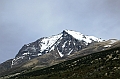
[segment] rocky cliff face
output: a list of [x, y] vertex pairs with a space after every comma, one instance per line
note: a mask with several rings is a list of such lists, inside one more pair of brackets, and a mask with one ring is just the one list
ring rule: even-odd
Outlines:
[[41, 38], [34, 42], [27, 44], [26, 44], [22, 47], [18, 53], [12, 61], [12, 66], [18, 65], [22, 63], [37, 57], [40, 56], [44, 55], [45, 54], [54, 52], [56, 53], [53, 53], [54, 58], [59, 58], [67, 56], [77, 51], [81, 51], [80, 50], [87, 47], [91, 44], [97, 42], [101, 42], [102, 40], [93, 36], [88, 36], [81, 34], [81, 33], [70, 30], [65, 30], [59, 34], [49, 37], [45, 37]]

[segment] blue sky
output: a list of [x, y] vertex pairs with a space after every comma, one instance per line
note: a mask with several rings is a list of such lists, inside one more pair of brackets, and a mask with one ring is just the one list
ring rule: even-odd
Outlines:
[[0, 62], [2, 62], [8, 59], [12, 58], [16, 57], [15, 56], [23, 45], [34, 41], [40, 38], [45, 36], [45, 37], [57, 34], [61, 32], [65, 29], [78, 31], [86, 35], [91, 35], [104, 39], [111, 39], [113, 38], [120, 39], [120, 35], [119, 37], [120, 31], [120, 0], [0, 0]]

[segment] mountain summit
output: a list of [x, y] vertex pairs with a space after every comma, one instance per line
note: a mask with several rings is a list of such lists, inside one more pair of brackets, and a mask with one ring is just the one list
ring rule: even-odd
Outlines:
[[22, 47], [18, 53], [12, 61], [12, 66], [20, 64], [26, 61], [30, 60], [39, 56], [41, 56], [48, 53], [52, 53], [55, 58], [59, 58], [67, 56], [75, 52], [87, 47], [88, 46], [93, 43], [97, 42], [101, 42], [102, 40], [99, 38], [92, 36], [88, 36], [78, 32], [76, 32], [72, 30], [63, 30], [62, 32], [56, 35], [54, 35], [50, 37], [44, 37], [39, 39], [34, 42], [27, 44], [26, 44]]

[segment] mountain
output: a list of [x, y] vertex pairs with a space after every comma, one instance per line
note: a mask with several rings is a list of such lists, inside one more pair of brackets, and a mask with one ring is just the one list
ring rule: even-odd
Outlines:
[[24, 67], [32, 67], [30, 66], [39, 67], [44, 67], [53, 65], [57, 63], [59, 63], [63, 61], [71, 59], [72, 58], [68, 56], [75, 54], [74, 53], [86, 48], [95, 43], [97, 43], [103, 41], [102, 39], [92, 36], [85, 35], [79, 32], [78, 32], [71, 30], [63, 30], [62, 32], [56, 35], [54, 35], [50, 37], [43, 37], [39, 39], [34, 42], [27, 44], [26, 44], [20, 49], [18, 53], [15, 57], [15, 58], [8, 60], [1, 64], [0, 65], [0, 76], [4, 74], [4, 76], [7, 71], [7, 73], [10, 72], [14, 72], [18, 71], [22, 69], [24, 69]]
[[34, 42], [27, 44], [24, 45], [20, 50], [13, 60], [12, 63], [12, 67], [13, 67], [27, 61], [43, 55], [48, 53], [52, 53], [53, 55], [52, 57], [55, 59], [67, 56], [74, 53], [74, 52], [79, 51], [82, 49], [86, 48], [87, 47], [91, 44], [97, 42], [101, 42], [102, 40], [98, 38], [97, 37], [84, 35], [81, 33], [70, 30], [62, 30], [64, 31], [56, 35], [49, 37], [45, 37], [41, 38]]
[[[70, 79], [74, 79], [71, 76], [73, 75], [69, 73], [72, 73], [77, 72], [74, 74], [79, 74], [80, 75], [77, 69], [82, 71], [83, 72], [84, 72], [82, 76], [84, 76], [85, 73], [85, 77], [82, 78], [85, 79], [89, 79], [87, 74], [92, 74], [89, 72], [93, 72], [96, 71], [93, 67], [94, 65], [98, 65], [95, 68], [98, 69], [100, 68], [98, 67], [100, 63], [100, 62], [96, 62], [92, 65], [90, 65], [90, 63], [95, 61], [102, 57], [104, 57], [104, 58], [106, 62], [109, 57], [111, 58], [111, 54], [113, 60], [110, 60], [107, 64], [107, 66], [110, 66], [109, 62], [113, 62], [113, 61], [115, 58], [115, 60], [119, 58], [119, 55], [120, 41], [115, 39], [106, 40], [106, 41], [96, 37], [92, 36], [85, 35], [81, 33], [73, 31], [74, 30], [63, 30], [62, 32], [56, 35], [54, 35], [50, 37], [44, 37], [39, 39], [34, 42], [27, 44], [24, 45], [19, 51], [15, 58], [8, 60], [0, 65], [0, 79], [4, 79], [8, 78], [13, 79], [19, 78], [17, 79], [38, 79], [42, 78], [43, 79], [47, 77], [49, 77], [52, 79], [56, 79], [56, 75], [62, 74], [63, 75], [67, 73], [67, 77], [66, 76], [64, 77], [62, 76], [62, 78], [67, 78], [68, 78], [68, 74], [70, 76]], [[89, 71], [89, 69], [93, 69], [93, 71]], [[103, 63], [104, 63], [103, 59], [101, 62]], [[102, 64], [104, 65], [106, 69], [106, 65]], [[118, 69], [119, 63], [117, 66]], [[100, 72], [96, 72], [94, 73], [98, 73]], [[78, 79], [81, 78], [80, 76]], [[114, 62], [115, 63], [117, 63], [118, 62]], [[113, 66], [116, 67], [116, 65]], [[91, 77], [90, 77], [90, 78], [94, 79]], [[75, 62], [78, 61], [80, 62]], [[75, 77], [74, 75], [72, 76]], [[37, 76], [38, 78], [35, 77]], [[59, 77], [57, 78], [58, 79], [59, 79]]]
[[[120, 79], [120, 41], [111, 39], [111, 40], [106, 41], [92, 45], [92, 47], [90, 46], [81, 51], [76, 52], [76, 53], [80, 53], [78, 54], [75, 54], [78, 56], [74, 58], [66, 61], [64, 61], [60, 63], [47, 67], [40, 69], [42, 68], [32, 69], [25, 72], [15, 74], [10, 76], [6, 76], [9, 78], [7, 79]], [[93, 48], [98, 48], [98, 51], [101, 47], [105, 47], [103, 48], [105, 49], [95, 53], [96, 50], [91, 49]], [[79, 55], [81, 53], [83, 53], [83, 52], [95, 52], [89, 54], [81, 56]], [[74, 57], [73, 55], [72, 57]]]

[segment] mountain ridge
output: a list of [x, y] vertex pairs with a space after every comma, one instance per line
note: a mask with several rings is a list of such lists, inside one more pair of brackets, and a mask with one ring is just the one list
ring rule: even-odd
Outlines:
[[42, 55], [50, 52], [53, 50], [57, 50], [59, 55], [59, 56], [57, 54], [57, 57], [61, 57], [68, 55], [69, 55], [74, 52], [77, 51], [81, 50], [82, 49], [87, 47], [90, 43], [94, 42], [98, 42], [102, 41], [102, 40], [96, 37], [92, 36], [88, 36], [81, 34], [83, 33], [76, 32], [72, 30], [62, 30], [64, 31], [56, 35], [54, 35], [50, 37], [45, 37], [41, 38], [34, 42], [27, 44], [23, 46], [15, 57], [12, 62], [12, 66], [16, 64], [18, 64], [27, 60], [29, 60]]
[[[43, 37], [33, 42], [26, 44], [20, 49], [18, 53], [8, 64], [10, 68], [9, 68], [3, 64], [0, 64], [1, 70], [0, 75], [5, 73], [1, 73], [2, 71], [6, 73], [7, 72], [13, 73], [17, 71], [23, 70], [24, 72], [24, 69], [29, 68], [29, 67], [35, 69], [33, 68], [42, 67], [40, 68], [51, 66], [58, 63], [71, 59], [75, 58], [79, 56], [83, 56], [88, 54], [93, 53], [96, 51], [99, 51], [104, 48], [104, 49], [108, 48], [103, 46], [106, 46], [104, 45], [101, 47], [94, 47], [94, 45], [95, 44], [100, 42], [104, 42], [103, 39], [92, 36], [85, 35], [79, 32], [78, 32], [71, 30], [63, 30], [62, 32], [56, 35], [53, 35], [49, 37]], [[93, 51], [94, 52], [84, 52], [90, 50], [94, 50]], [[83, 51], [78, 53], [75, 53], [79, 51]], [[5, 70], [1, 69], [4, 67]], [[95, 48], [97, 50], [95, 50], [92, 49]], [[93, 47], [94, 48], [90, 48], [92, 47]]]

